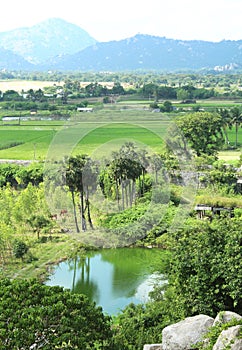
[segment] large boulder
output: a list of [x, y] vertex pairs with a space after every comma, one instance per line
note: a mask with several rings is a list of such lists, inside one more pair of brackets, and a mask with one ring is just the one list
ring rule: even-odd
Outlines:
[[234, 319], [238, 320], [238, 321], [242, 319], [242, 316], [234, 312], [230, 311], [223, 311], [219, 312], [214, 321], [213, 327], [214, 326], [221, 324], [225, 324], [229, 322]]
[[202, 341], [204, 336], [207, 332], [209, 328], [214, 324], [214, 318], [204, 315], [198, 315], [193, 317], [189, 317], [175, 324], [165, 327], [162, 332], [162, 350], [189, 350], [194, 349], [195, 344]]
[[213, 347], [213, 350], [223, 350], [227, 349], [234, 350], [242, 350], [242, 338], [239, 338], [240, 334], [240, 331], [242, 331], [242, 327], [241, 325], [237, 325], [237, 326], [230, 327], [227, 329], [222, 331]]

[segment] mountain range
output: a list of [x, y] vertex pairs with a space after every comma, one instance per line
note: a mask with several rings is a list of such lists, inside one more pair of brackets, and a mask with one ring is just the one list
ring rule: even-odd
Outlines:
[[218, 42], [213, 42], [197, 40], [187, 41], [143, 34], [138, 34], [133, 37], [117, 41], [99, 42], [92, 37], [82, 28], [58, 18], [53, 18], [30, 27], [20, 28], [10, 31], [0, 33], [0, 70], [31, 71], [112, 71], [161, 71], [172, 72], [184, 70], [195, 71], [201, 70], [232, 71], [242, 69], [242, 40], [235, 41], [225, 40]]

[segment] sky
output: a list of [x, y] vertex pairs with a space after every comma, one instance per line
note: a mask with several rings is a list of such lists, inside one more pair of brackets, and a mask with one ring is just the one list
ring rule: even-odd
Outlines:
[[28, 0], [13, 0], [11, 1], [2, 1], [0, 9], [0, 32], [8, 31], [16, 28], [32, 26], [53, 17], [60, 18], [77, 25], [89, 33], [92, 37], [98, 41], [104, 41], [119, 40], [131, 37], [139, 33], [165, 37], [170, 39], [219, 41], [224, 40], [242, 40], [242, 22], [241, 18], [242, 10], [242, 0], [151, 0], [147, 1], [137, 0], [122, 0], [118, 2], [111, 0], [70, 0], [66, 1], [56, 0], [42, 0], [38, 1]]

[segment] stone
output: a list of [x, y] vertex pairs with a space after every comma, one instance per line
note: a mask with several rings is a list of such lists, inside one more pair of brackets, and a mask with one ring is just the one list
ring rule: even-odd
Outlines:
[[223, 350], [227, 349], [234, 350], [242, 350], [242, 338], [239, 338], [239, 334], [241, 330], [242, 326], [238, 324], [238, 326], [229, 327], [228, 329], [222, 331], [213, 347], [213, 350]]
[[189, 317], [175, 324], [165, 327], [162, 332], [162, 350], [187, 350], [194, 349], [194, 345], [199, 342], [203, 341], [203, 337], [207, 332], [214, 322], [214, 318], [204, 315], [198, 315], [193, 317]]
[[214, 321], [213, 327], [214, 326], [219, 324], [223, 324], [227, 323], [233, 319], [240, 320], [242, 319], [242, 316], [234, 312], [230, 311], [223, 311], [219, 312]]
[[143, 350], [162, 350], [162, 344], [145, 344], [143, 348]]

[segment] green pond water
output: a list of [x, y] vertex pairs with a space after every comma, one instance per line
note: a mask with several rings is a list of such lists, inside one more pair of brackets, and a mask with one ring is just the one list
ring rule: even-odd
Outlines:
[[103, 311], [111, 315], [115, 315], [131, 302], [136, 303], [146, 303], [149, 297], [148, 295], [156, 283], [166, 283], [161, 281], [162, 275], [157, 271], [163, 252], [157, 249], [127, 248], [121, 248], [117, 249], [109, 249], [96, 251], [88, 253], [88, 256], [84, 258], [80, 256], [63, 262], [56, 266], [52, 274], [46, 282], [47, 285], [59, 285], [78, 293], [86, 294], [90, 300], [94, 301], [103, 308]]

